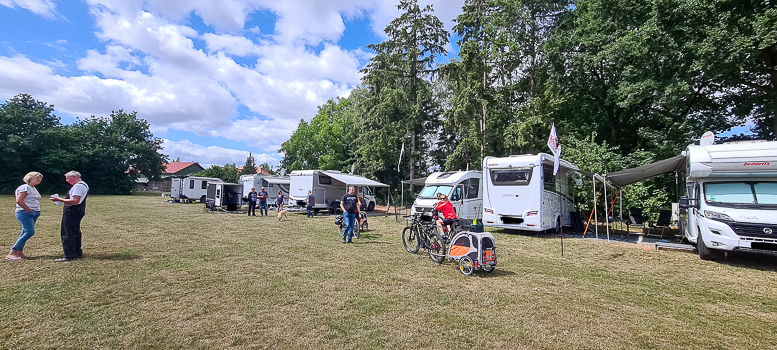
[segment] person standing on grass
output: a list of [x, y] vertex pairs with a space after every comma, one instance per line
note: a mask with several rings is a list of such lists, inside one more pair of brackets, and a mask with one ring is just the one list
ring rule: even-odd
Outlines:
[[55, 202], [60, 202], [64, 204], [63, 213], [61, 224], [61, 238], [64, 254], [64, 258], [55, 259], [54, 262], [64, 262], [81, 259], [83, 255], [81, 243], [82, 239], [82, 234], [80, 226], [82, 220], [85, 214], [86, 200], [89, 188], [87, 184], [81, 180], [81, 174], [76, 171], [71, 171], [65, 174], [65, 179], [72, 187], [68, 193], [67, 198], [55, 197], [49, 198]]
[[350, 186], [347, 193], [341, 198], [340, 206], [343, 213], [345, 228], [343, 232], [342, 243], [352, 243], [353, 232], [356, 218], [359, 213], [360, 205], [359, 199], [355, 194], [355, 187]]
[[248, 216], [252, 216], [250, 215], [256, 216], [255, 213], [256, 206], [257, 202], [258, 194], [255, 189], [256, 188], [252, 188], [250, 193], [249, 191], [248, 196]]
[[23, 252], [25, 244], [35, 233], [35, 224], [40, 215], [40, 200], [41, 196], [35, 187], [41, 182], [43, 176], [41, 173], [32, 171], [26, 174], [23, 178], [24, 184], [18, 187], [15, 192], [16, 202], [15, 216], [21, 225], [21, 233], [9, 253], [5, 258], [8, 261], [19, 261], [28, 257]]
[[262, 187], [260, 192], [258, 193], [260, 216], [268, 216], [267, 207], [267, 202], [268, 194], [265, 190], [265, 187]]
[[311, 190], [309, 190], [308, 193], [306, 203], [307, 212], [308, 218], [314, 217], [313, 216], [313, 208], [315, 204], [315, 196], [313, 195]]
[[279, 212], [284, 209], [283, 208], [285, 198], [284, 197], [283, 192], [279, 190], [278, 195], [275, 202], [277, 211]]

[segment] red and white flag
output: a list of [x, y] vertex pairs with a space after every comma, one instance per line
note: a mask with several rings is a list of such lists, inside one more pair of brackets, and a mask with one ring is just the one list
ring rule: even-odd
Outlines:
[[555, 124], [553, 124], [550, 135], [548, 141], [548, 145], [554, 156], [554, 175], [556, 175], [558, 171], [559, 167], [561, 149], [561, 145], [559, 144], [556, 132]]

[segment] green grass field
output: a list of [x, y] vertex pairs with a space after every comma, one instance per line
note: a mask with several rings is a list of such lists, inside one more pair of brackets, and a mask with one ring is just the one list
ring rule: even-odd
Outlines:
[[[61, 209], [48, 202], [24, 253], [36, 259], [1, 263], [0, 308], [0, 349], [94, 349], [98, 348], [165, 349], [290, 348], [407, 349], [769, 349], [777, 347], [777, 259], [769, 256], [735, 256], [723, 262], [705, 262], [692, 254], [644, 249], [639, 245], [566, 239], [563, 258], [558, 236], [494, 232], [500, 264], [492, 274], [461, 275], [454, 263], [434, 264], [425, 254], [411, 255], [403, 249], [400, 233], [405, 224], [390, 217], [370, 217], [370, 230], [352, 245], [341, 244], [331, 217], [305, 218], [304, 213], [291, 214], [287, 223], [268, 217], [204, 213], [201, 204], [168, 204], [153, 196], [90, 196], [83, 226], [84, 260], [53, 264], [52, 260], [62, 256], [59, 234]], [[13, 197], [0, 196], [0, 244], [8, 250], [20, 232], [13, 214]]]

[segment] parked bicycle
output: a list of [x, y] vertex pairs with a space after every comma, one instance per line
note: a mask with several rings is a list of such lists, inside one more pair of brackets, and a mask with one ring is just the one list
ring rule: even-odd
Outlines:
[[435, 262], [441, 263], [446, 254], [445, 241], [440, 234], [433, 218], [429, 216], [423, 216], [419, 214], [412, 215], [405, 218], [410, 221], [407, 227], [404, 228], [402, 235], [403, 244], [405, 248], [410, 254], [416, 254], [422, 247], [428, 251], [430, 259]]
[[[357, 218], [354, 223], [354, 228], [353, 232], [354, 238], [358, 239], [360, 235], [360, 231], [367, 229], [367, 225], [366, 214], [364, 218], [365, 219]], [[343, 215], [335, 215], [335, 223], [338, 227], [338, 235], [342, 237], [345, 226], [344, 218]]]

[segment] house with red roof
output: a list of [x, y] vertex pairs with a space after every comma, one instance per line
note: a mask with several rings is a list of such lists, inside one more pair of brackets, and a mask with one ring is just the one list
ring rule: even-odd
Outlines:
[[172, 185], [172, 177], [184, 177], [205, 170], [198, 162], [171, 162], [164, 165], [164, 169], [161, 175], [161, 181], [149, 181], [144, 177], [138, 179], [138, 191], [154, 191], [169, 192]]
[[[256, 174], [263, 175], [271, 175], [268, 171], [260, 167], [257, 167], [256, 170]], [[241, 167], [237, 167], [238, 172], [241, 172], [243, 168], [242, 165]]]

